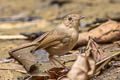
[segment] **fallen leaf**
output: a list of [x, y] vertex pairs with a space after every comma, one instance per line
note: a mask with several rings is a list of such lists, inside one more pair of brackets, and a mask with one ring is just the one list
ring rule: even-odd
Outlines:
[[22, 65], [17, 64], [13, 63], [0, 63], [0, 70], [11, 70], [23, 73], [27, 73], [27, 72]]
[[[33, 72], [31, 70], [34, 70], [38, 68], [35, 68], [34, 64], [38, 63], [37, 62], [36, 58], [31, 52], [30, 54], [30, 50], [34, 47], [28, 47], [30, 48], [26, 48], [18, 50], [14, 52], [10, 53], [10, 55], [22, 64], [27, 71], [28, 72]], [[32, 66], [32, 69], [31, 68]], [[34, 68], [35, 69], [33, 69], [33, 68]]]
[[79, 47], [87, 44], [88, 42], [89, 36], [90, 36], [98, 43], [106, 43], [116, 41], [120, 39], [120, 24], [119, 23], [115, 21], [110, 20], [93, 29], [87, 32], [80, 33], [79, 35], [79, 39], [77, 45], [73, 48], [75, 49], [79, 48]]

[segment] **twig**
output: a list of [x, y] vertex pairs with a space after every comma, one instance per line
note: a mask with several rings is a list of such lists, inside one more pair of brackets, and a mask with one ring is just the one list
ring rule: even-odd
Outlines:
[[0, 35], [0, 40], [5, 40], [18, 39], [28, 39], [28, 38], [22, 35]]
[[96, 66], [108, 60], [109, 59], [110, 59], [116, 56], [120, 55], [120, 51], [119, 51], [115, 53], [114, 54], [109, 56], [102, 60], [96, 63]]

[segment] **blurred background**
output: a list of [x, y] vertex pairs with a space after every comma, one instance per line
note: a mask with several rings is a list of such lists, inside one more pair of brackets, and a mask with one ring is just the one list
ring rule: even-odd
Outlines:
[[[55, 27], [64, 16], [71, 13], [77, 13], [81, 15], [86, 17], [86, 19], [82, 22], [81, 26], [86, 26], [86, 25], [96, 21], [97, 18], [97, 20], [101, 19], [103, 20], [110, 19], [115, 19], [119, 20], [120, 18], [120, 0], [0, 0], [0, 27], [1, 34], [18, 34], [21, 32], [33, 32], [41, 30], [42, 31], [46, 31]], [[18, 31], [16, 33], [16, 30], [20, 30]], [[2, 29], [7, 29], [5, 30], [1, 30]], [[27, 31], [26, 29], [27, 27]]]
[[[87, 17], [83, 20], [82, 21], [80, 25], [80, 32], [87, 31], [91, 26], [92, 25], [98, 22], [104, 22], [110, 19], [117, 20], [115, 21], [120, 21], [120, 0], [0, 0], [0, 36], [7, 35], [18, 35], [21, 33], [30, 33], [42, 31], [48, 31], [54, 28], [58, 25], [59, 25], [64, 16], [65, 16], [71, 13], [77, 13], [81, 15]], [[12, 41], [6, 40], [0, 40], [3, 43], [0, 43], [0, 48], [1, 52], [0, 57], [1, 58], [5, 56], [6, 58], [6, 55], [9, 56], [7, 51], [16, 46], [26, 41], [24, 40], [10, 40]]]

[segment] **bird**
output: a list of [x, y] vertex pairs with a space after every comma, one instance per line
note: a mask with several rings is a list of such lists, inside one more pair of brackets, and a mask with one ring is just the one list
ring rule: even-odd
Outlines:
[[61, 56], [65, 54], [69, 51], [73, 49], [73, 47], [77, 44], [79, 35], [79, 30], [80, 20], [81, 20], [85, 17], [78, 15], [80, 14], [71, 14], [67, 15], [57, 27], [52, 30], [47, 32], [33, 41], [34, 42], [24, 44], [20, 46], [13, 49], [9, 52], [10, 54], [18, 50], [29, 47], [34, 46], [35, 46], [31, 51], [31, 53], [36, 53], [34, 52], [40, 49], [43, 49], [47, 51], [49, 55], [49, 60], [55, 65], [56, 65], [55, 61], [62, 65], [65, 69], [66, 66], [60, 62], [60, 61], [55, 58], [54, 59], [54, 55], [56, 55]]

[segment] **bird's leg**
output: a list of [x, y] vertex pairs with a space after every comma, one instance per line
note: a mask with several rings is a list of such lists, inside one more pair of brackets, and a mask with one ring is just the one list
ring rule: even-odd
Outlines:
[[51, 55], [50, 54], [49, 58], [52, 64], [56, 66], [57, 68], [57, 66], [53, 59]]
[[59, 61], [57, 59], [50, 55], [49, 58], [50, 58], [55, 61], [56, 61], [65, 68], [67, 67]]
[[52, 58], [56, 61], [65, 68], [67, 67], [55, 58], [54, 57]]

